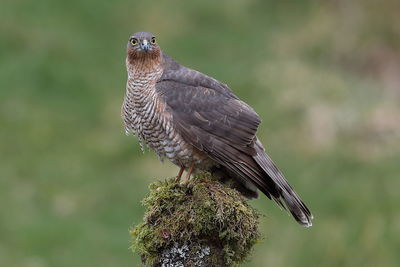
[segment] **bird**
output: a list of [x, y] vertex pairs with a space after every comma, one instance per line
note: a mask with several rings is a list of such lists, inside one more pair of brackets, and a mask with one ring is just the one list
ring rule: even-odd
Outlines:
[[[205, 74], [180, 64], [162, 50], [153, 34], [146, 32], [137, 32], [129, 37], [127, 45], [126, 63], [127, 77], [126, 91], [121, 110], [121, 114], [126, 134], [133, 134], [155, 152], [161, 160], [167, 159], [180, 168], [177, 178], [181, 183], [186, 183], [194, 172], [209, 171], [223, 182], [234, 181], [233, 186], [244, 196], [250, 199], [258, 197], [258, 190], [274, 201], [282, 208], [288, 210], [299, 224], [306, 227], [312, 226], [313, 215], [266, 152], [256, 134], [261, 121], [259, 115], [247, 104], [238, 98], [227, 85]], [[183, 171], [187, 171], [186, 176], [182, 177]]]

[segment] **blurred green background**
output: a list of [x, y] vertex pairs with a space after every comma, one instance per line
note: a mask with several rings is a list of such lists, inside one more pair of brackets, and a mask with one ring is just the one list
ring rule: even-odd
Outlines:
[[140, 258], [128, 250], [130, 239], [128, 228], [142, 220], [143, 208], [139, 201], [147, 194], [149, 182], [176, 174], [178, 169], [169, 163], [161, 164], [153, 152], [141, 153], [137, 140], [124, 134], [119, 112], [125, 90], [126, 74], [124, 63], [126, 43], [131, 33], [138, 31], [149, 31], [157, 35], [160, 46], [181, 63], [206, 73], [230, 85], [239, 97], [254, 107], [263, 119], [259, 135], [269, 152], [315, 215], [314, 226], [309, 229], [302, 228], [264, 196], [251, 203], [267, 216], [262, 219], [263, 242], [257, 245], [247, 266], [399, 266], [400, 260], [400, 2], [396, 0], [267, 1], [247, 0], [160, 1], [30, 0], [0, 0], [0, 266], [44, 267], [53, 266], [140, 266]]

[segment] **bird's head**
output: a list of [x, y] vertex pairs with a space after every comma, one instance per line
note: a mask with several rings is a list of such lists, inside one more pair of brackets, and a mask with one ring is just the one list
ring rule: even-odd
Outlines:
[[147, 32], [137, 32], [130, 37], [127, 46], [127, 53], [130, 60], [134, 61], [138, 59], [154, 59], [160, 57], [160, 49], [156, 41], [156, 37], [152, 34]]

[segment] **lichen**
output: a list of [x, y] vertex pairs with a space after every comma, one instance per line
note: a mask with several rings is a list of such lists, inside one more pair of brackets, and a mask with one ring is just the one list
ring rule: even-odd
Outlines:
[[[149, 195], [142, 201], [146, 209], [143, 222], [130, 230], [132, 237], [132, 249], [141, 255], [143, 263], [148, 266], [184, 266], [190, 260], [192, 266], [234, 266], [244, 261], [251, 251], [252, 246], [259, 240], [258, 221], [259, 215], [236, 190], [222, 184], [205, 172], [194, 177], [186, 184], [182, 185], [173, 178], [151, 184]], [[163, 260], [168, 262], [168, 258], [175, 258], [175, 262], [182, 262], [182, 265], [162, 265]], [[171, 256], [171, 250], [180, 250], [172, 253], [176, 256]], [[194, 257], [202, 263], [193, 262]], [[179, 254], [180, 259], [176, 259]]]

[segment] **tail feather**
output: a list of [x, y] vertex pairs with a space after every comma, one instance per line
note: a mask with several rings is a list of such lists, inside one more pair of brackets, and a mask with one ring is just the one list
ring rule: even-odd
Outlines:
[[[271, 158], [266, 154], [264, 149], [261, 143], [256, 139], [255, 148], [257, 153], [254, 157], [254, 159], [259, 165], [268, 175], [275, 184], [277, 188], [278, 195], [272, 195], [275, 201], [282, 207], [287, 208], [299, 224], [308, 227], [312, 226], [312, 222], [313, 216], [309, 210], [286, 180], [283, 175], [273, 162]], [[286, 204], [283, 206], [281, 200]], [[262, 191], [264, 191], [263, 188], [258, 188]]]
[[216, 150], [213, 151], [213, 158], [220, 165], [210, 171], [215, 174], [223, 181], [234, 179], [239, 182], [232, 186], [246, 197], [251, 198], [257, 197], [257, 189], [264, 193], [267, 197], [274, 200], [281, 208], [289, 211], [297, 222], [302, 225], [307, 227], [311, 227], [313, 217], [310, 211], [286, 180], [283, 175], [266, 153], [262, 145], [256, 138], [253, 144], [253, 152], [248, 154], [229, 146], [224, 146], [224, 151]]
[[282, 197], [285, 203], [293, 217], [295, 218], [298, 223], [302, 225], [307, 227], [311, 227], [312, 226], [312, 222], [313, 216], [307, 207], [298, 197], [294, 192], [295, 195], [290, 195], [286, 192], [282, 191]]

